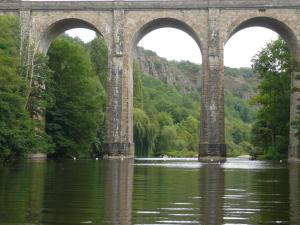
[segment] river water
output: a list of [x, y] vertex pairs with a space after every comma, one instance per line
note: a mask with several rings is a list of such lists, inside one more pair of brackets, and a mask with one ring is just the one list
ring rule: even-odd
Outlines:
[[237, 225], [280, 224], [300, 225], [300, 163], [291, 164], [229, 159], [223, 164], [201, 164], [195, 159], [138, 159], [134, 161], [130, 160], [67, 161], [26, 162], [16, 165], [10, 165], [0, 166], [0, 225], [39, 225], [108, 224], [122, 225], [137, 224], [167, 224]]

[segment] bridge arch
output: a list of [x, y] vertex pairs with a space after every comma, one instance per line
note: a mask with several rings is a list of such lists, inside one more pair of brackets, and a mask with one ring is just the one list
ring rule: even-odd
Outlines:
[[51, 44], [56, 37], [62, 33], [68, 30], [78, 28], [85, 28], [96, 32], [97, 33], [102, 35], [102, 33], [91, 23], [81, 19], [75, 18], [69, 18], [65, 19], [62, 19], [55, 22], [48, 26], [42, 34], [38, 42], [37, 49], [38, 52], [46, 54]]
[[[131, 139], [133, 140], [133, 81], [133, 61], [136, 54], [138, 44], [145, 36], [151, 32], [161, 28], [173, 28], [182, 31], [193, 39], [197, 45], [197, 50], [199, 49], [201, 56], [202, 54], [202, 43], [205, 44], [203, 40], [199, 35], [199, 30], [194, 29], [193, 25], [187, 22], [183, 18], [165, 17], [152, 18], [135, 27], [133, 32], [128, 41], [129, 46], [128, 47], [128, 51], [129, 55], [126, 63], [128, 66], [127, 76], [130, 89], [129, 94], [129, 112], [131, 120], [129, 135], [131, 135]], [[206, 59], [202, 57], [202, 61], [206, 61]], [[201, 59], [199, 58], [199, 64]], [[200, 111], [199, 113], [199, 119], [200, 117]], [[199, 75], [200, 78], [200, 72]], [[202, 69], [203, 71], [203, 66]]]
[[132, 44], [131, 43], [132, 49], [130, 50], [135, 50], [136, 47], [140, 40], [150, 32], [160, 28], [173, 28], [181, 30], [186, 33], [190, 36], [192, 37], [199, 47], [200, 51], [202, 47], [200, 39], [195, 30], [190, 25], [185, 22], [181, 20], [169, 17], [165, 17], [163, 18], [159, 18], [149, 21], [148, 22], [144, 24], [139, 28], [138, 29], [133, 37]]
[[[296, 34], [298, 31], [298, 27], [293, 27], [293, 23], [289, 24], [288, 21], [288, 15], [282, 19], [275, 18], [271, 15], [269, 16], [254, 16], [246, 18], [241, 19], [241, 18], [232, 23], [231, 27], [228, 30], [227, 36], [224, 41], [224, 45], [235, 34], [240, 31], [246, 28], [255, 27], [261, 27], [269, 29], [277, 33], [287, 44], [290, 50], [292, 57], [293, 61], [293, 65], [291, 76], [291, 87], [292, 91], [290, 97], [290, 124], [294, 122], [298, 115], [299, 111], [300, 95], [299, 88], [298, 88], [300, 84], [299, 80], [300, 70], [300, 51], [299, 40]], [[294, 127], [290, 125], [289, 137], [289, 146], [288, 148], [289, 160], [293, 160], [299, 158], [299, 149], [298, 151], [299, 142], [298, 138], [296, 134], [297, 133]]]
[[263, 27], [271, 30], [277, 33], [278, 34], [285, 40], [289, 47], [291, 51], [293, 56], [296, 60], [300, 60], [300, 53], [298, 45], [297, 37], [291, 27], [284, 22], [275, 18], [268, 16], [260, 16], [256, 17], [253, 17], [242, 20], [235, 21], [231, 26], [228, 31], [225, 43], [226, 44], [229, 39], [235, 34], [240, 31], [246, 28], [255, 27]]

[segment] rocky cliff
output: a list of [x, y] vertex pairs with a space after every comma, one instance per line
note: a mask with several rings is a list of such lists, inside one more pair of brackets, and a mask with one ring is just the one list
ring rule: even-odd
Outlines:
[[[196, 91], [200, 91], [201, 87], [201, 66], [187, 61], [176, 62], [178, 61], [169, 61], [166, 59], [158, 56], [155, 52], [138, 47], [136, 54], [136, 58], [138, 61], [143, 74], [159, 79], [185, 92]], [[243, 68], [237, 69], [229, 68], [225, 68], [225, 90], [228, 90], [233, 93], [233, 95], [240, 97], [244, 99], [248, 99], [255, 94], [258, 82], [257, 78], [250, 68]]]
[[185, 61], [181, 62], [169, 61], [167, 59], [160, 57], [154, 52], [138, 47], [136, 58], [138, 59], [140, 66], [141, 70], [144, 74], [161, 80], [186, 92], [199, 90], [201, 86], [200, 77], [201, 79], [201, 72], [200, 74], [201, 69], [200, 65], [198, 65]]

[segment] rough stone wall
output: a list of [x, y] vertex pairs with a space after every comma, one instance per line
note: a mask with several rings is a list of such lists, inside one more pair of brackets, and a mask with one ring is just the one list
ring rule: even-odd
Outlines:
[[223, 54], [223, 49], [220, 43], [220, 34], [219, 27], [220, 9], [209, 9], [208, 18], [208, 33], [207, 44], [208, 48], [203, 57], [208, 61], [203, 62], [204, 74], [202, 81], [201, 124], [200, 122], [200, 136], [199, 157], [212, 156], [217, 156], [226, 157], [225, 133], [224, 128], [224, 77]]
[[133, 119], [132, 110], [132, 97], [130, 93], [132, 89], [130, 81], [126, 75], [127, 66], [126, 68], [128, 58], [124, 48], [124, 35], [125, 30], [124, 29], [125, 15], [124, 10], [114, 10], [113, 15], [113, 35], [112, 52], [110, 58], [110, 72], [108, 84], [109, 89], [108, 98], [107, 120], [108, 133], [107, 137], [108, 145], [107, 155], [114, 156], [123, 155], [133, 157], [134, 155], [134, 150], [132, 126]]
[[[300, 60], [299, 48], [300, 32], [300, 2], [296, 0], [221, 0], [169, 0], [165, 1], [117, 1], [95, 2], [36, 2], [18, 1], [0, 2], [0, 12], [19, 10], [22, 27], [22, 39], [24, 40], [29, 37], [29, 42], [41, 51], [46, 51], [49, 44], [57, 33], [73, 28], [86, 27], [96, 30], [104, 36], [109, 48], [109, 60], [110, 74], [108, 84], [108, 103], [107, 114], [108, 122], [107, 126], [108, 132], [108, 153], [112, 155], [128, 155], [133, 156], [134, 152], [132, 125], [132, 88], [133, 84], [132, 71], [132, 60], [134, 49], [138, 41], [149, 32], [160, 27], [173, 27], [181, 29], [191, 35], [200, 46], [203, 58], [203, 63], [201, 129], [201, 135], [200, 156], [214, 155], [225, 156], [224, 121], [224, 75], [223, 56], [224, 46], [231, 35], [245, 27], [254, 26], [262, 26], [272, 29], [282, 35], [291, 47], [295, 61], [292, 85], [296, 87], [291, 97], [291, 122], [295, 117], [299, 109], [300, 85], [298, 79]], [[294, 136], [295, 131], [291, 130], [290, 146], [290, 158], [299, 158], [299, 144]]]
[[[292, 75], [292, 88], [294, 88], [295, 92], [292, 93], [290, 101], [291, 101], [290, 115], [290, 119], [291, 123], [297, 118], [298, 113], [300, 109], [299, 107], [300, 107], [299, 101], [300, 99], [299, 89], [300, 85], [300, 73], [298, 72], [294, 72]], [[297, 131], [295, 129], [291, 128], [290, 130], [289, 145], [289, 158], [290, 160], [299, 159], [300, 157], [299, 145], [299, 141], [297, 135], [296, 136]]]
[[[35, 10], [31, 12], [31, 42], [35, 44], [36, 48], [40, 48], [38, 51], [47, 52], [49, 45], [57, 35], [66, 30], [74, 28], [86, 28], [94, 30], [99, 33], [103, 36], [108, 46], [111, 46], [113, 29], [113, 13], [109, 11], [96, 12], [94, 11], [70, 11], [72, 10], [56, 11], [57, 10], [47, 12], [40, 10]], [[39, 46], [42, 42], [46, 42], [45, 46]]]
[[29, 67], [33, 53], [31, 48], [30, 50], [29, 40], [30, 40], [31, 19], [31, 12], [28, 10], [21, 10], [19, 13], [20, 22], [21, 30], [21, 47], [20, 52], [21, 50], [21, 56], [22, 64], [24, 65], [28, 65], [27, 68], [27, 73], [29, 73], [31, 69]]
[[123, 0], [91, 1], [76, 1], [76, 5], [72, 0], [63, 2], [51, 1], [35, 1], [35, 2], [23, 0], [2, 0], [0, 3], [0, 9], [16, 9], [24, 8], [50, 10], [61, 9], [71, 9], [80, 10], [84, 9], [89, 10], [100, 10], [123, 9], [135, 10], [144, 9], [196, 9], [219, 8], [245, 8], [254, 9], [283, 8], [299, 8], [299, 1], [297, 0], [226, 0], [142, 0], [144, 1], [136, 0]]

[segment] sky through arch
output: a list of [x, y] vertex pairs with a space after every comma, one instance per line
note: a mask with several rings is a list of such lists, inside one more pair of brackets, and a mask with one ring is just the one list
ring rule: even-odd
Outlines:
[[[168, 59], [169, 60], [174, 60], [178, 61], [183, 60], [187, 60], [198, 64], [202, 62], [201, 52], [195, 41], [186, 33], [180, 30], [172, 28], [160, 28], [149, 33], [139, 42], [138, 46], [154, 51], [160, 56]], [[278, 34], [266, 28], [258, 27], [250, 27], [252, 28], [247, 28], [240, 31], [231, 37], [225, 46], [224, 53], [224, 62], [225, 66], [236, 68], [243, 67], [251, 67], [251, 59], [258, 51], [264, 47], [267, 42], [278, 38]], [[85, 42], [91, 41], [95, 36], [95, 32], [87, 29], [78, 28], [67, 31], [67, 34], [73, 37], [77, 36]], [[176, 46], [177, 50], [173, 50]]]

